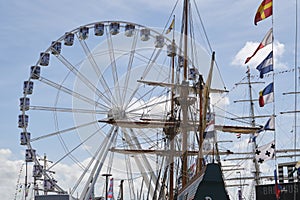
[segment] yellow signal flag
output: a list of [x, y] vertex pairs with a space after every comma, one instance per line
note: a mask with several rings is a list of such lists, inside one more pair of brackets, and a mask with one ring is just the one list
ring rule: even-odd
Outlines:
[[174, 28], [175, 20], [176, 19], [173, 19], [169, 27], [166, 31], [166, 34], [170, 33], [173, 28]]

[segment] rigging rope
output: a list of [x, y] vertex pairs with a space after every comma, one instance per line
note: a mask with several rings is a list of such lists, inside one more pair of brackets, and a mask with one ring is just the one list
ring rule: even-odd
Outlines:
[[[211, 55], [213, 51], [209, 40], [205, 29], [204, 24], [200, 15], [200, 13], [197, 5], [195, 1], [195, 0], [194, 1], [195, 6], [197, 13], [198, 17], [200, 21], [201, 25], [202, 28], [206, 39], [206, 41], [209, 47], [209, 48]], [[224, 81], [221, 75], [221, 73], [218, 65], [216, 59], [215, 62], [220, 78], [224, 87], [225, 90], [226, 88], [226, 86]]]

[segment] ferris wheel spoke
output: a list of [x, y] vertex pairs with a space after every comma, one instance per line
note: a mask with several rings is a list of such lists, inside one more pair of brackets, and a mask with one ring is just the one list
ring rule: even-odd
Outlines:
[[[64, 159], [69, 156], [77, 149], [82, 146], [96, 134], [102, 129], [105, 125], [101, 127], [95, 131], [95, 132], [91, 134], [76, 146], [66, 154], [50, 166], [48, 169], [49, 170], [59, 163]], [[81, 166], [80, 166], [81, 168], [83, 167]]]
[[94, 110], [86, 109], [67, 108], [55, 107], [38, 106], [29, 106], [30, 111], [31, 110], [44, 111], [48, 111], [63, 112], [78, 113], [82, 113], [99, 114], [107, 114], [107, 111]]
[[[150, 89], [141, 96], [134, 101], [128, 105], [127, 104], [127, 109], [131, 108], [133, 106], [137, 103], [145, 98], [146, 96], [151, 94], [157, 87], [153, 87]], [[162, 92], [163, 94], [164, 89]], [[165, 95], [164, 93], [163, 95]]]
[[[93, 54], [90, 50], [88, 46], [84, 40], [81, 40], [79, 39], [80, 43], [88, 59], [88, 60], [92, 66], [97, 76], [98, 77], [101, 84], [104, 89], [104, 90], [108, 92], [111, 98], [111, 101], [115, 103], [115, 104], [117, 103], [115, 98], [103, 75], [97, 63], [94, 58]], [[79, 38], [78, 36], [77, 34], [78, 39]]]
[[[144, 79], [146, 77], [150, 70], [153, 66], [155, 64], [156, 60], [160, 54], [161, 50], [160, 48], [158, 51], [158, 53], [157, 51], [155, 55], [155, 49], [152, 54], [150, 59], [149, 60], [148, 64], [143, 72], [142, 77], [141, 75], [141, 79]], [[139, 87], [140, 87], [141, 83], [137, 83], [137, 85], [129, 99], [126, 105], [125, 106], [126, 109], [128, 105], [135, 96], [138, 91]], [[154, 56], [154, 59], [151, 58]]]
[[106, 32], [108, 47], [110, 50], [109, 49], [110, 64], [112, 71], [112, 75], [114, 83], [115, 90], [115, 94], [117, 99], [117, 105], [121, 105], [122, 101], [121, 98], [119, 81], [118, 78], [118, 74], [116, 64], [114, 50], [115, 52], [112, 40], [111, 34], [109, 34], [107, 29], [106, 28]]
[[[156, 106], [160, 105], [164, 105], [169, 102], [171, 101], [169, 99], [158, 101], [155, 99], [153, 99], [149, 101], [150, 102], [145, 103], [145, 106], [141, 106], [137, 108], [129, 110], [131, 111], [129, 112], [136, 112], [140, 110], [149, 109], [151, 109]], [[136, 104], [138, 101], [137, 99]], [[133, 103], [132, 105], [134, 105]]]
[[127, 67], [127, 71], [125, 79], [124, 88], [125, 88], [123, 92], [122, 98], [124, 102], [122, 102], [122, 105], [124, 105], [126, 96], [126, 92], [128, 88], [129, 84], [129, 80], [131, 76], [131, 74], [132, 66], [135, 55], [137, 42], [138, 40], [138, 31], [135, 31], [134, 34], [132, 45], [131, 47], [129, 59]]
[[70, 89], [56, 83], [43, 77], [40, 77], [40, 81], [56, 89], [62, 91], [67, 94], [71, 95], [71, 96], [86, 102], [93, 106], [96, 106], [102, 109], [106, 109], [107, 107], [104, 105], [96, 101], [78, 93]]
[[110, 101], [107, 96], [104, 95], [94, 84], [89, 81], [89, 79], [85, 76], [77, 69], [64, 57], [60, 54], [57, 57], [70, 71], [84, 83], [87, 87], [93, 91], [108, 105], [110, 104]]
[[97, 124], [99, 122], [97, 121], [93, 121], [88, 123], [87, 123], [79, 125], [80, 126], [76, 126], [62, 130], [61, 130], [51, 133], [38, 137], [34, 138], [31, 139], [30, 142], [38, 141], [39, 140], [54, 136], [63, 134], [64, 133], [70, 132], [75, 130], [79, 128], [85, 127], [93, 124]]

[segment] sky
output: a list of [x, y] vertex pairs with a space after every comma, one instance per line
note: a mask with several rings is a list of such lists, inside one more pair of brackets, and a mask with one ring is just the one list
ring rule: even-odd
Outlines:
[[[1, 121], [0, 125], [2, 131], [0, 143], [0, 178], [0, 191], [3, 199], [13, 199], [16, 189], [16, 185], [24, 156], [23, 147], [19, 145], [20, 130], [17, 126], [17, 118], [19, 114], [19, 99], [22, 95], [22, 82], [28, 78], [29, 67], [37, 61], [39, 53], [47, 48], [52, 40], [59, 38], [66, 32], [82, 25], [97, 21], [116, 20], [133, 22], [150, 27], [165, 27], [176, 0], [157, 1], [133, 0], [122, 1], [118, 0], [90, 0], [86, 1], [56, 0], [49, 1], [27, 0], [23, 1], [11, 0], [9, 1], [0, 1], [0, 19], [1, 23], [0, 40], [0, 64], [0, 86], [2, 91], [1, 98]], [[244, 61], [246, 57], [249, 57], [272, 25], [271, 17], [255, 25], [253, 21], [256, 10], [260, 4], [260, 0], [248, 0], [240, 1], [230, 0], [226, 1], [218, 0], [196, 0], [212, 48], [216, 53], [216, 59], [227, 89], [235, 88], [235, 83], [239, 81], [245, 76], [246, 68]], [[274, 37], [275, 71], [291, 70], [294, 66], [295, 46], [295, 1], [284, 2], [280, 1], [274, 1]], [[266, 55], [263, 51], [248, 64], [256, 76], [255, 68]], [[286, 73], [289, 77], [286, 82], [278, 84], [280, 87], [284, 86], [288, 92], [294, 89], [293, 77], [292, 73]], [[292, 105], [282, 104], [280, 109], [287, 110]]]

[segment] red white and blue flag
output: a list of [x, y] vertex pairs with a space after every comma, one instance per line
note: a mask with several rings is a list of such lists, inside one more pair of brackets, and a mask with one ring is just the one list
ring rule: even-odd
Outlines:
[[274, 187], [275, 191], [276, 199], [279, 200], [280, 199], [281, 187], [278, 183], [277, 176], [277, 171], [275, 168], [274, 173], [275, 185], [275, 189]]
[[255, 68], [260, 72], [260, 78], [263, 78], [263, 75], [271, 71], [273, 71], [273, 51], [271, 51], [267, 57]]
[[259, 103], [260, 107], [263, 107], [265, 104], [270, 103], [274, 101], [274, 87], [273, 82], [272, 82], [261, 91], [260, 90], [259, 97]]
[[108, 199], [113, 199], [113, 178], [111, 178], [110, 181], [109, 190], [107, 196]]

